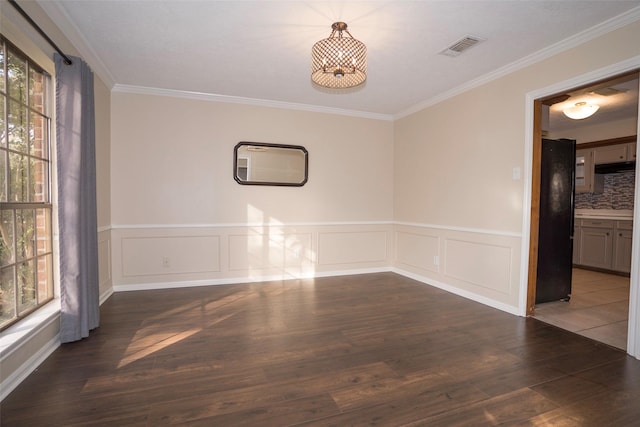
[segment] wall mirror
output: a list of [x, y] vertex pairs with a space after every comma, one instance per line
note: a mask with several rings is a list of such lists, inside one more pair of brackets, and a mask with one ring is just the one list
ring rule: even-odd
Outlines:
[[246, 185], [302, 186], [308, 181], [308, 153], [305, 147], [294, 145], [248, 142], [243, 141], [237, 144], [234, 149], [234, 178], [239, 184]]

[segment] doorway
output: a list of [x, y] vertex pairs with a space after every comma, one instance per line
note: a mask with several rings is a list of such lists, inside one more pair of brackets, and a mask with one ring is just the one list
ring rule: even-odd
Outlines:
[[[572, 302], [553, 302], [546, 306], [536, 307], [536, 271], [537, 263], [540, 189], [540, 142], [543, 137], [577, 139], [579, 144], [599, 139], [614, 139], [606, 136], [606, 125], [595, 126], [587, 120], [570, 129], [554, 129], [553, 125], [545, 115], [556, 105], [554, 114], [558, 114], [557, 104], [578, 99], [579, 95], [591, 94], [610, 97], [604, 104], [613, 105], [613, 96], [620, 93], [630, 86], [628, 82], [633, 81], [635, 96], [631, 117], [634, 121], [632, 128], [629, 132], [635, 137], [638, 133], [638, 70], [617, 74], [612, 73], [604, 79], [573, 86], [571, 90], [566, 89], [569, 85], [533, 98], [533, 128], [531, 180], [532, 184], [530, 222], [527, 297], [526, 314], [555, 325], [623, 349], [636, 357], [640, 356], [636, 343], [638, 337], [636, 325], [637, 321], [637, 293], [632, 288], [638, 286], [637, 267], [631, 271], [636, 273], [636, 279], [630, 281], [628, 277], [612, 274], [607, 274], [605, 270], [599, 272], [580, 269], [573, 269], [574, 276]], [[620, 124], [621, 117], [614, 117], [609, 110], [609, 120]], [[630, 219], [639, 216], [631, 204]], [[638, 189], [636, 184], [631, 196], [637, 198]], [[602, 208], [601, 200], [593, 207]], [[629, 301], [629, 291], [636, 296]], [[627, 349], [627, 340], [633, 345]], [[632, 339], [627, 338], [628, 329]], [[596, 135], [592, 140], [588, 139], [591, 135]], [[618, 206], [607, 206], [614, 210]], [[607, 341], [607, 334], [612, 338]], [[636, 230], [633, 234], [638, 237]], [[612, 137], [623, 136], [618, 134]]]

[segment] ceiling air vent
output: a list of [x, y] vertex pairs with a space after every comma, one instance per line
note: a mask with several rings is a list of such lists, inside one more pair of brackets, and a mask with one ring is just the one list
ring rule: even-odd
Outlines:
[[602, 88], [599, 88], [590, 93], [605, 96], [611, 96], [627, 92], [629, 90], [623, 89], [621, 90], [614, 87], [606, 87]]
[[459, 55], [466, 50], [479, 43], [485, 40], [485, 39], [475, 36], [468, 35], [454, 43], [439, 53], [448, 56], [455, 57]]

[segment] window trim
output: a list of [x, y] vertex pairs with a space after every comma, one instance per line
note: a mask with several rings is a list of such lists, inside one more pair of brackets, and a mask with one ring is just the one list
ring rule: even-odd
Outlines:
[[[46, 298], [39, 300], [37, 293], [37, 282], [35, 283], [36, 289], [35, 306], [30, 307], [2, 326], [0, 330], [0, 343], [4, 341], [7, 333], [15, 329], [21, 330], [33, 323], [32, 319], [40, 319], [42, 315], [38, 312], [46, 307], [57, 306], [56, 311], [60, 311], [59, 292], [59, 263], [57, 213], [55, 208], [57, 204], [57, 197], [56, 188], [54, 183], [57, 178], [56, 168], [55, 129], [55, 76], [40, 65], [38, 61], [14, 43], [4, 34], [0, 32], [0, 49], [4, 43], [7, 50], [11, 49], [12, 54], [27, 62], [28, 68], [40, 73], [48, 79], [45, 91], [46, 99], [42, 111], [35, 110], [27, 102], [26, 109], [28, 114], [36, 113], [47, 119], [47, 157], [38, 156], [33, 154], [29, 150], [25, 153], [12, 149], [7, 138], [5, 150], [7, 154], [16, 153], [23, 155], [28, 159], [42, 160], [48, 162], [48, 175], [46, 184], [47, 201], [43, 202], [33, 201], [9, 202], [0, 202], [0, 206], [11, 212], [15, 212], [20, 209], [29, 209], [35, 212], [40, 209], [46, 209], [49, 213], [49, 238], [50, 249], [42, 254], [38, 254], [37, 242], [34, 242], [34, 253], [32, 257], [19, 261], [15, 260], [11, 265], [17, 265], [23, 262], [35, 262], [41, 258], [49, 258], [51, 271], [47, 275], [53, 280], [49, 285]], [[21, 101], [9, 96], [8, 87], [5, 87], [5, 97], [7, 101]], [[29, 77], [27, 76], [27, 93], [29, 89]], [[54, 62], [46, 58], [52, 67]], [[5, 350], [0, 344], [0, 352]], [[5, 72], [7, 59], [5, 57]], [[20, 306], [15, 306], [17, 312]], [[18, 285], [14, 284], [16, 290]], [[36, 56], [41, 56], [39, 52]], [[16, 292], [16, 302], [18, 297]]]

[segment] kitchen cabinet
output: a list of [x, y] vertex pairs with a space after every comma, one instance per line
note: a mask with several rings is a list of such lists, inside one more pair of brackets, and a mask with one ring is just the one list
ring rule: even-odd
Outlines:
[[635, 161], [636, 159], [637, 145], [637, 143], [633, 142], [635, 143], [630, 143], [626, 144], [627, 146], [627, 160], [630, 161]]
[[575, 265], [580, 264], [580, 253], [581, 241], [580, 237], [581, 227], [581, 220], [575, 220], [574, 223], [573, 246], [573, 252], [572, 263]]
[[602, 193], [604, 190], [604, 177], [601, 175], [596, 175], [594, 172], [594, 149], [581, 149], [576, 151], [575, 180], [575, 193]]
[[574, 236], [573, 263], [576, 265], [620, 272], [629, 273], [631, 268], [632, 228], [632, 220], [588, 219], [578, 219], [575, 221]]
[[604, 269], [612, 269], [613, 251], [614, 220], [600, 220], [582, 219], [580, 230], [580, 265]]
[[630, 161], [634, 161], [636, 158], [636, 143], [626, 143], [624, 144], [619, 144], [597, 147], [594, 150], [594, 164], [596, 165], [614, 163]]
[[613, 254], [613, 262], [612, 269], [621, 272], [630, 273], [631, 269], [631, 259], [632, 237], [632, 221], [616, 221]]
[[617, 145], [612, 145], [600, 147], [596, 147], [594, 150], [594, 165], [613, 163], [622, 162], [627, 160], [627, 144], [615, 144]]
[[[631, 142], [609, 143], [606, 145], [593, 146], [592, 144], [605, 142], [609, 141], [600, 141], [592, 143], [585, 143], [586, 147], [576, 149], [575, 182], [575, 193], [602, 193], [604, 190], [604, 173], [608, 173], [601, 170], [597, 173], [595, 173], [596, 166], [606, 165], [625, 162], [635, 162], [636, 158], [636, 152], [637, 142]], [[628, 141], [633, 137], [625, 137], [624, 140]]]

